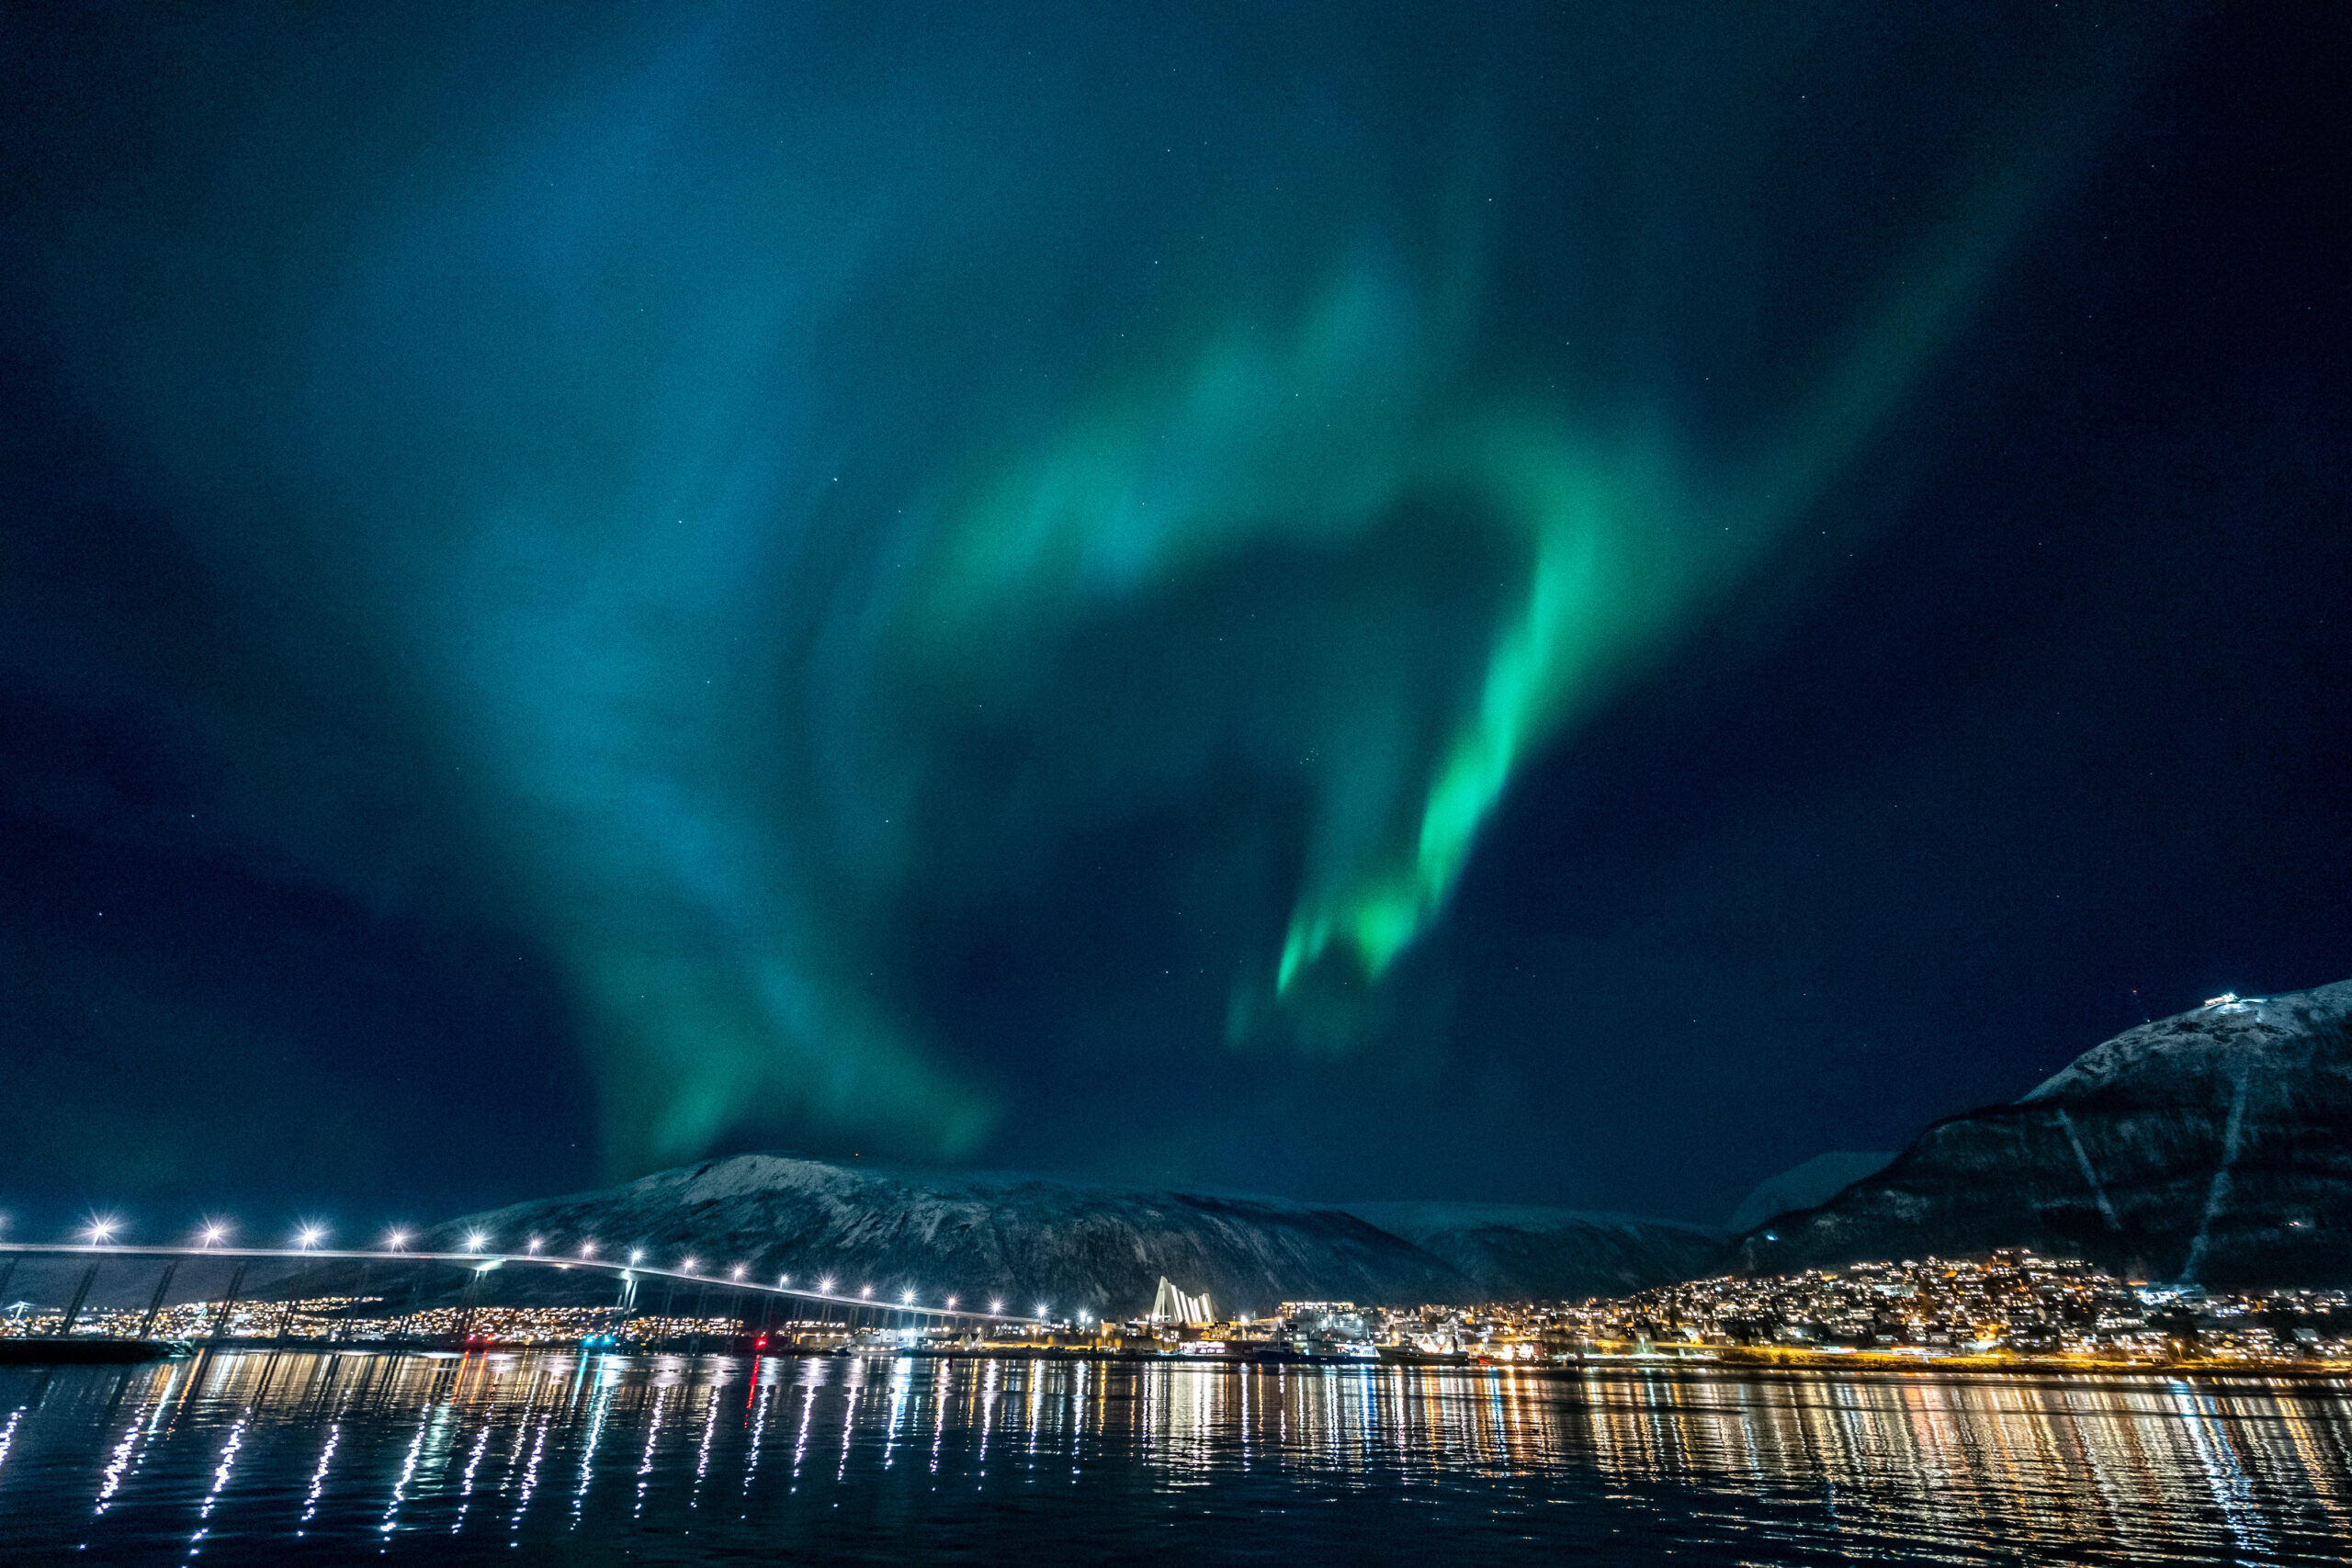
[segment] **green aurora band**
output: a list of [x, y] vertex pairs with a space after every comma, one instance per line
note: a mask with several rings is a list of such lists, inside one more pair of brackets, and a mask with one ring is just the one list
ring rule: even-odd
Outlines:
[[[158, 171], [62, 203], [28, 268], [81, 343], [82, 392], [167, 479], [183, 531], [243, 597], [254, 702], [206, 672], [175, 694], [286, 854], [334, 881], [523, 933], [560, 966], [602, 1087], [608, 1162], [634, 1172], [752, 1132], [941, 1158], [982, 1150], [1009, 1087], [962, 1058], [905, 982], [925, 942], [916, 912], [979, 910], [1072, 833], [1258, 780], [1272, 805], [1196, 856], [1236, 855], [1283, 906], [1232, 975], [1227, 1036], [1348, 1051], [1366, 1027], [1330, 998], [1382, 979], [1444, 908], [1515, 773], [1770, 565], [1933, 364], [2128, 77], [2114, 28], [2007, 17], [2032, 68], [1966, 49], [1980, 22], [1774, 24], [1731, 6], [1640, 33], [1598, 17], [1561, 24], [1548, 53], [1451, 51], [1441, 18], [1381, 29], [1353, 19], [958, 27], [885, 48], [865, 21], [707, 15], [589, 30], [559, 60], [493, 29], [454, 68], [435, 23], [384, 20], [364, 92], [320, 65], [341, 49], [324, 25], [256, 23], [231, 75], [197, 50], [130, 91], [182, 111], [81, 129]], [[1144, 59], [1172, 59], [1167, 83], [1105, 86]]]

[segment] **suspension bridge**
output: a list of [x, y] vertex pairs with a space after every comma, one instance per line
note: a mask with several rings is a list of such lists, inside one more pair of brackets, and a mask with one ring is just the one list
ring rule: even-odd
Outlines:
[[111, 1265], [155, 1264], [160, 1269], [135, 1339], [148, 1340], [165, 1310], [179, 1268], [193, 1258], [231, 1268], [226, 1292], [203, 1303], [211, 1309], [210, 1338], [222, 1337], [250, 1271], [256, 1263], [315, 1267], [344, 1262], [361, 1266], [354, 1296], [363, 1292], [377, 1269], [449, 1269], [466, 1273], [456, 1339], [462, 1340], [486, 1275], [503, 1269], [604, 1273], [615, 1280], [616, 1310], [634, 1309], [640, 1286], [695, 1287], [704, 1303], [714, 1292], [740, 1305], [748, 1301], [814, 1304], [829, 1321], [838, 1309], [845, 1325], [870, 1313], [876, 1323], [892, 1319], [912, 1327], [932, 1326], [1046, 1329], [1055, 1326], [1042, 1304], [1035, 1314], [1005, 1313], [995, 1301], [986, 1310], [958, 1305], [954, 1296], [929, 1303], [905, 1292], [895, 1301], [865, 1288], [854, 1293], [829, 1289], [830, 1280], [812, 1287], [751, 1278], [743, 1268], [714, 1272], [696, 1269], [689, 1258], [673, 1269], [646, 1264], [640, 1252], [626, 1258], [490, 1249], [435, 1252], [391, 1246], [370, 1249], [234, 1247], [209, 1242], [168, 1247], [107, 1241], [71, 1243], [0, 1243], [0, 1304], [5, 1304], [19, 1264], [28, 1259], [85, 1261], [55, 1337], [73, 1337], [102, 1269]]

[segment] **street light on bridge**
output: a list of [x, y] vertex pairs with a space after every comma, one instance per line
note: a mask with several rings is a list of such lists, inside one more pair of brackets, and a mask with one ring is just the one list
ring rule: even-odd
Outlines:
[[409, 1233], [402, 1229], [395, 1228], [389, 1233], [386, 1238], [386, 1247], [388, 1250], [396, 1251], [401, 1250], [409, 1239]]
[[315, 1224], [310, 1224], [300, 1228], [297, 1237], [298, 1243], [302, 1251], [315, 1248], [324, 1237], [323, 1228]]
[[592, 1240], [582, 1243], [580, 1255], [583, 1260], [593, 1258], [595, 1252], [595, 1243]]
[[87, 1233], [90, 1244], [94, 1246], [106, 1245], [113, 1239], [115, 1232], [120, 1228], [119, 1221], [110, 1216], [94, 1217]]
[[215, 1221], [208, 1221], [203, 1225], [199, 1234], [199, 1244], [204, 1247], [217, 1246], [224, 1239], [229, 1230], [224, 1224]]
[[488, 1238], [484, 1233], [475, 1231], [468, 1234], [464, 1240], [464, 1250], [470, 1254], [479, 1254], [484, 1250]]

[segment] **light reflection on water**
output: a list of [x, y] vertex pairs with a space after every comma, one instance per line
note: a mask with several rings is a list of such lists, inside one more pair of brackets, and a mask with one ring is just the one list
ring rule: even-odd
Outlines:
[[1307, 1554], [1360, 1561], [1585, 1556], [1594, 1561], [1838, 1562], [1870, 1556], [1961, 1562], [2337, 1562], [2352, 1540], [2352, 1393], [2346, 1386], [1654, 1371], [1544, 1373], [1382, 1368], [1264, 1370], [1084, 1362], [344, 1355], [239, 1353], [146, 1368], [0, 1371], [0, 1562], [198, 1562], [427, 1560], [687, 1562], [737, 1554], [824, 1559], [1107, 1560], [1180, 1550], [1206, 1559]]

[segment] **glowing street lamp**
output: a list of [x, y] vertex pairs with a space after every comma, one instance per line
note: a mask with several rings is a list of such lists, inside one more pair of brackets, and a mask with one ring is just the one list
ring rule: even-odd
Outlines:
[[828, 1276], [820, 1280], [819, 1289], [821, 1293], [831, 1293], [833, 1290], [835, 1281], [832, 1277]]
[[88, 1228], [87, 1234], [90, 1245], [100, 1246], [112, 1242], [115, 1232], [120, 1228], [119, 1220], [110, 1217], [94, 1218]]
[[729, 1278], [733, 1280], [740, 1281], [743, 1277], [745, 1271], [743, 1267], [739, 1265], [732, 1268]]
[[589, 1259], [594, 1258], [596, 1249], [594, 1241], [591, 1240], [583, 1243], [581, 1248], [580, 1255], [582, 1259]]
[[200, 1245], [206, 1247], [217, 1246], [224, 1239], [227, 1233], [227, 1226], [218, 1222], [207, 1222], [200, 1231]]
[[871, 1299], [874, 1291], [870, 1285], [861, 1287], [861, 1299]]
[[644, 1252], [640, 1249], [632, 1249], [629, 1255], [629, 1261], [632, 1266], [640, 1264]]
[[944, 1298], [944, 1304], [950, 1310], [954, 1309], [958, 1299], [956, 1295], [950, 1294]]
[[689, 1274], [693, 1272], [695, 1266], [695, 1259], [690, 1256], [683, 1259], [681, 1266], [681, 1271]]
[[790, 1275], [786, 1273], [779, 1276], [779, 1288], [788, 1287], [790, 1282]]
[[1047, 1317], [1048, 1304], [1040, 1303], [1035, 1306], [1035, 1315], [1040, 1319]]
[[487, 1244], [488, 1238], [484, 1233], [476, 1231], [469, 1233], [464, 1241], [464, 1251], [472, 1254], [478, 1254], [483, 1251]]
[[902, 1305], [910, 1304], [914, 1298], [914, 1293], [910, 1291], [902, 1292], [901, 1300]]
[[402, 1250], [410, 1238], [408, 1231], [396, 1228], [388, 1233], [385, 1245], [388, 1250], [396, 1251]]
[[530, 1254], [535, 1255], [540, 1250], [543, 1244], [540, 1237], [535, 1235], [528, 1238], [526, 1245], [526, 1249]]
[[1003, 1304], [1001, 1299], [992, 1299], [989, 1304], [989, 1312], [993, 1314], [1001, 1314]]
[[314, 1224], [303, 1226], [298, 1233], [297, 1238], [300, 1247], [304, 1250], [309, 1250], [316, 1247], [323, 1238], [324, 1233], [322, 1228]]

